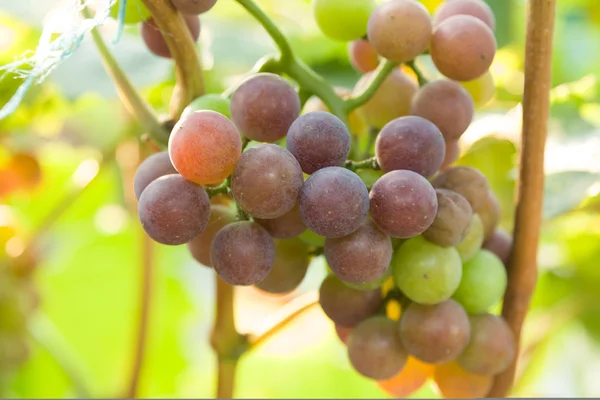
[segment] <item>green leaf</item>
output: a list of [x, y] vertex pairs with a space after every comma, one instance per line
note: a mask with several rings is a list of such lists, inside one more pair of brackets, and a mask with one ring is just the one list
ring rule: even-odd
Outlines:
[[589, 189], [600, 181], [600, 173], [584, 171], [564, 171], [548, 175], [546, 179], [544, 198], [543, 215], [544, 219], [551, 219], [568, 212], [579, 206], [587, 197]]

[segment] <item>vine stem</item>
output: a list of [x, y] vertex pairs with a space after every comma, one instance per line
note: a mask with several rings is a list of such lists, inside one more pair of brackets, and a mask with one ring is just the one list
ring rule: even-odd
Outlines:
[[373, 157], [361, 161], [357, 161], [347, 160], [344, 165], [345, 168], [350, 170], [354, 172], [359, 169], [368, 169], [379, 170], [381, 169], [375, 157]]
[[142, 0], [162, 33], [171, 55], [175, 62], [177, 83], [171, 99], [170, 111], [172, 119], [177, 120], [186, 106], [194, 99], [204, 93], [204, 83], [203, 74], [197, 49], [186, 23], [181, 15], [170, 0]]
[[[157, 118], [149, 104], [143, 99], [132, 84], [111, 53], [97, 28], [94, 28], [91, 32], [92, 38], [97, 48], [106, 70], [114, 82], [119, 96], [125, 107], [131, 115], [138, 119], [147, 132], [155, 141], [163, 145], [167, 143], [169, 134], [164, 128]], [[92, 18], [91, 11], [87, 8], [83, 8], [82, 13], [85, 18]]]
[[[544, 181], [544, 154], [549, 114], [549, 95], [551, 82], [552, 48], [556, 0], [529, 0], [525, 62], [525, 84], [523, 100], [523, 122], [520, 160], [519, 183], [517, 190], [517, 203], [515, 219], [515, 234], [508, 279], [508, 285], [504, 300], [502, 314], [515, 336], [519, 348], [522, 327], [537, 278], [537, 256], [540, 228], [542, 220], [542, 212]], [[494, 384], [488, 397], [505, 397], [513, 384], [517, 362], [516, 358], [507, 370], [495, 377]]]
[[423, 86], [428, 83], [428, 81], [423, 74], [420, 69], [416, 66], [415, 61], [416, 60], [412, 60], [406, 63], [406, 65], [414, 72], [417, 77], [419, 85], [419, 86]]
[[371, 78], [363, 90], [359, 94], [354, 97], [349, 99], [344, 102], [344, 109], [349, 112], [367, 103], [373, 96], [377, 90], [389, 75], [399, 64], [384, 59], [378, 66], [376, 70], [372, 73]]

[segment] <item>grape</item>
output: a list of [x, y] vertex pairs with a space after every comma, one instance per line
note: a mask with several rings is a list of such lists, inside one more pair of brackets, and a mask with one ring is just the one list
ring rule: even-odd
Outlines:
[[371, 13], [375, 7], [375, 0], [354, 0], [350, 2], [343, 0], [312, 0], [313, 15], [319, 28], [324, 34], [332, 39], [340, 41], [349, 41], [361, 38], [367, 33], [367, 24]]
[[[356, 109], [348, 114], [348, 125], [351, 133], [358, 136], [362, 135], [367, 131], [367, 127], [358, 110]], [[330, 111], [320, 98], [313, 95], [305, 104], [303, 110], [303, 114], [315, 111]], [[334, 89], [337, 94], [344, 99], [347, 99], [352, 96], [352, 92], [346, 88], [340, 87], [335, 87]]]
[[447, 189], [436, 189], [437, 200], [438, 204], [438, 211], [432, 224], [423, 234], [424, 238], [433, 243], [443, 246], [455, 246], [459, 244], [464, 240], [468, 233], [472, 218], [472, 210], [470, 204], [462, 195]]
[[239, 160], [242, 149], [241, 139], [237, 130], [233, 123], [224, 116], [216, 112], [207, 110], [194, 112], [185, 119], [181, 119], [175, 126], [169, 138], [169, 155], [174, 166], [181, 175], [192, 182], [203, 185], [212, 185], [220, 183], [232, 173], [236, 164]]
[[300, 114], [300, 101], [298, 95], [292, 86], [285, 80], [277, 75], [269, 73], [260, 73], [250, 77], [242, 82], [233, 93], [231, 97], [230, 109], [233, 122], [248, 139], [264, 142], [274, 142], [284, 137], [292, 124]]
[[349, 235], [360, 227], [364, 220], [369, 209], [369, 193], [363, 182], [356, 174], [341, 167], [327, 167], [317, 171], [307, 179], [301, 190], [299, 200], [299, 207], [302, 220], [309, 229], [318, 234], [330, 238], [338, 238]]
[[496, 228], [490, 238], [484, 242], [482, 247], [487, 250], [493, 253], [503, 262], [505, 266], [508, 266], [512, 248], [512, 237], [502, 229]]
[[369, 317], [375, 314], [383, 303], [381, 291], [377, 289], [368, 291], [364, 291], [353, 289], [348, 287], [334, 275], [330, 275], [321, 283], [319, 302], [325, 314], [334, 322], [339, 325], [347, 327], [352, 327]]
[[472, 16], [466, 15], [456, 15], [445, 20], [435, 28], [432, 36], [430, 53], [433, 61], [438, 70], [447, 77], [454, 80], [465, 81], [476, 79], [485, 73], [491, 65], [496, 51], [496, 41], [492, 30], [480, 20]]
[[451, 167], [454, 162], [459, 158], [460, 154], [460, 148], [459, 144], [457, 140], [446, 141], [446, 148], [445, 157], [439, 170], [445, 170]]
[[335, 330], [338, 337], [342, 343], [347, 344], [348, 338], [353, 328], [351, 327], [346, 327], [339, 325], [335, 324]]
[[382, 169], [387, 172], [395, 170], [408, 170], [413, 171], [427, 178], [437, 172], [443, 162], [445, 154], [445, 144], [444, 139], [440, 131], [434, 124], [423, 118], [414, 116], [408, 116], [396, 119], [385, 125], [378, 135], [375, 146], [375, 152], [377, 160]]
[[266, 229], [273, 238], [286, 239], [292, 238], [301, 235], [306, 229], [306, 227], [302, 221], [297, 202], [290, 211], [279, 217], [272, 219], [262, 219], [254, 218], [255, 221]]
[[466, 236], [461, 243], [459, 243], [456, 247], [463, 263], [468, 261], [477, 254], [477, 252], [481, 249], [484, 239], [483, 224], [478, 214], [473, 214]]
[[304, 242], [309, 245], [317, 247], [323, 247], [325, 243], [326, 238], [317, 234], [313, 232], [310, 229], [306, 229], [303, 233], [299, 235], [299, 238]]
[[388, 267], [383, 275], [376, 279], [365, 283], [359, 284], [355, 284], [344, 282], [348, 287], [359, 290], [371, 290], [382, 287], [382, 286], [391, 276], [393, 271], [391, 267]]
[[225, 226], [236, 221], [236, 216], [230, 208], [219, 205], [213, 205], [210, 209], [210, 217], [205, 230], [199, 235], [190, 241], [187, 245], [188, 249], [195, 260], [205, 266], [211, 266], [211, 254], [210, 249], [215, 236]]
[[443, 364], [435, 367], [434, 378], [440, 392], [446, 398], [466, 399], [467, 398], [484, 398], [492, 387], [493, 381], [493, 377], [474, 374], [466, 371], [456, 362]]
[[474, 212], [477, 212], [484, 204], [490, 190], [489, 184], [485, 176], [480, 172], [473, 168], [465, 166], [457, 166], [448, 169], [437, 175], [431, 184], [436, 188], [442, 188], [454, 191], [465, 197], [470, 204]]
[[426, 241], [421, 235], [407, 241], [395, 252], [392, 263], [394, 270], [394, 280], [397, 286], [410, 300], [422, 304], [436, 304], [449, 299], [458, 287], [462, 276], [462, 267], [460, 257], [454, 247], [441, 247]]
[[333, 273], [343, 281], [353, 284], [363, 284], [375, 281], [383, 276], [389, 268], [393, 250], [390, 238], [376, 227], [370, 220], [365, 220], [358, 230], [347, 236], [340, 238], [329, 238], [325, 240], [324, 253], [327, 261]]
[[395, 322], [385, 317], [371, 317], [355, 327], [350, 334], [348, 340], [348, 352], [350, 361], [354, 368], [361, 374], [369, 378], [379, 380], [391, 378], [403, 369], [407, 360], [407, 355], [398, 336]]
[[371, 44], [380, 55], [394, 62], [401, 63], [409, 61], [425, 51], [429, 45], [432, 33], [432, 24], [430, 16], [426, 8], [416, 0], [391, 0], [381, 4], [374, 10], [369, 19], [368, 26], [368, 37]]
[[[153, 18], [150, 18], [141, 24], [141, 36], [149, 50], [156, 55], [165, 58], [171, 58], [171, 54], [166, 42], [159, 28], [156, 24]], [[198, 16], [189, 16], [187, 15], [183, 17], [194, 41], [198, 39], [200, 32], [200, 22]]]
[[516, 354], [516, 343], [512, 332], [506, 322], [500, 317], [489, 314], [485, 314], [470, 317], [471, 329], [471, 338], [469, 343], [457, 361], [467, 371], [475, 374], [484, 375], [495, 375], [507, 369], [513, 360]]
[[217, 0], [171, 0], [173, 4], [180, 12], [184, 14], [197, 15], [205, 12], [211, 9], [215, 4]]
[[435, 191], [429, 182], [419, 174], [406, 170], [398, 170], [387, 173], [374, 184], [370, 193], [370, 211], [374, 222], [382, 231], [393, 237], [408, 238], [421, 234], [431, 225], [437, 212], [437, 200]]
[[273, 267], [275, 259], [275, 246], [273, 241], [266, 230], [256, 223], [248, 221], [240, 221], [226, 226], [218, 232], [213, 241], [211, 248], [211, 262], [216, 272], [223, 280], [232, 285], [251, 285], [259, 283], [266, 278]]
[[405, 366], [400, 373], [389, 379], [378, 381], [378, 386], [389, 394], [393, 396], [393, 398], [405, 398], [422, 387], [433, 373], [434, 369], [432, 365], [424, 363], [413, 357], [408, 356]]
[[207, 110], [214, 111], [224, 115], [228, 118], [231, 118], [230, 111], [230, 100], [218, 94], [206, 94], [199, 97], [192, 101], [184, 110], [181, 116], [181, 119], [185, 119], [192, 113], [196, 111]]
[[142, 162], [139, 166], [134, 177], [134, 190], [136, 199], [139, 199], [144, 189], [154, 180], [162, 176], [172, 174], [177, 174], [177, 170], [173, 166], [170, 160], [168, 152], [160, 152], [151, 155]]
[[489, 308], [501, 301], [507, 286], [507, 275], [506, 270], [501, 260], [492, 253], [486, 250], [480, 250], [474, 257], [463, 265], [463, 274], [461, 282], [453, 297], [457, 301], [471, 314], [477, 314], [486, 312]]
[[455, 360], [469, 343], [470, 335], [469, 317], [461, 305], [453, 300], [449, 299], [441, 303], [433, 305], [424, 305], [413, 303], [406, 308], [402, 315], [399, 326], [400, 337], [407, 352], [423, 362], [437, 364]]
[[272, 269], [265, 279], [255, 285], [256, 287], [268, 293], [279, 294], [290, 292], [300, 285], [306, 274], [310, 261], [309, 249], [307, 245], [298, 238], [281, 240], [275, 240], [275, 261]]
[[302, 171], [299, 164], [292, 154], [286, 149], [274, 144], [260, 144], [244, 152], [235, 168], [231, 181], [232, 194], [240, 207], [254, 217], [264, 219], [277, 218], [289, 212], [295, 205], [301, 188], [304, 182]]
[[366, 73], [375, 70], [377, 67], [379, 62], [377, 53], [374, 48], [370, 45], [369, 41], [364, 39], [360, 39], [348, 43], [348, 52], [350, 63], [355, 70], [361, 73]]
[[[397, 118], [410, 114], [410, 104], [413, 96], [418, 88], [417, 84], [398, 69], [394, 69], [390, 74], [383, 82], [368, 102], [361, 106], [358, 110], [361, 116], [368, 125], [380, 129], [389, 122]], [[368, 86], [373, 72], [364, 75], [357, 83], [353, 92], [356, 95], [364, 90]]]
[[493, 77], [489, 71], [488, 71], [482, 75], [478, 78], [470, 81], [459, 82], [470, 94], [474, 102], [476, 107], [482, 107], [486, 105], [493, 97], [495, 93], [495, 85]]
[[479, 19], [487, 25], [491, 30], [495, 30], [495, 17], [491, 8], [482, 0], [453, 0], [451, 1], [447, 1], [440, 6], [436, 11], [434, 17], [434, 24], [436, 25], [453, 16], [458, 15], [470, 15]]
[[287, 136], [286, 143], [287, 148], [299, 162], [303, 172], [310, 174], [322, 168], [332, 166], [341, 166], [346, 160], [350, 151], [350, 135], [344, 123], [337, 117], [329, 113], [321, 111], [315, 111], [300, 116], [291, 126]]
[[[145, 21], [147, 19], [152, 15], [145, 6], [141, 0], [126, 0], [126, 6], [124, 22], [126, 24], [134, 24]], [[113, 19], [118, 19], [119, 15], [121, 1], [125, 0], [117, 0], [110, 10], [110, 14]]]
[[233, 199], [229, 194], [220, 193], [212, 196], [210, 200], [212, 206], [213, 205], [220, 205], [228, 207], [232, 205]]
[[208, 223], [210, 214], [210, 203], [207, 193], [203, 188], [188, 181], [178, 174], [171, 174], [159, 178], [150, 183], [142, 193], [139, 200], [138, 209], [139, 218], [143, 228], [150, 237], [157, 242], [168, 245], [178, 245], [186, 243], [203, 232]]
[[444, 79], [431, 82], [421, 88], [412, 99], [411, 108], [411, 114], [425, 118], [435, 124], [443, 134], [446, 140], [458, 140], [463, 133], [467, 130], [472, 121], [474, 112], [474, 103], [466, 89], [456, 82]]
[[485, 240], [489, 239], [492, 235], [495, 229], [499, 223], [501, 218], [501, 207], [498, 199], [492, 191], [490, 190], [483, 206], [479, 209], [477, 213], [481, 218], [484, 228], [484, 236]]

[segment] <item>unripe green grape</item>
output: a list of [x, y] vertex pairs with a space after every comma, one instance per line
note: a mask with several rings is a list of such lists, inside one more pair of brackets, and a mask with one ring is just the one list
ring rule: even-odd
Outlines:
[[417, 236], [406, 241], [396, 252], [392, 261], [392, 265], [394, 269], [394, 279], [398, 287], [410, 300], [422, 304], [437, 304], [450, 298], [460, 284], [462, 273], [462, 267], [460, 257], [456, 249], [452, 247], [441, 247], [427, 241], [421, 236]]
[[[124, 22], [126, 24], [133, 24], [141, 22], [146, 20], [152, 15], [149, 11], [145, 6], [141, 0], [127, 0], [126, 7]], [[119, 13], [120, 5], [123, 0], [117, 0], [110, 10], [110, 14], [113, 19], [118, 19]]]
[[501, 260], [491, 252], [486, 250], [480, 250], [472, 259], [463, 265], [463, 276], [460, 285], [452, 297], [463, 306], [468, 313], [473, 314], [477, 314], [485, 312], [491, 307], [499, 302], [502, 298], [506, 289], [507, 283], [507, 277], [506, 270]]
[[469, 226], [467, 235], [459, 245], [455, 246], [463, 263], [468, 261], [476, 255], [483, 245], [484, 237], [484, 226], [479, 214], [474, 214], [472, 218], [470, 226]]
[[493, 77], [491, 73], [488, 71], [478, 78], [474, 80], [462, 82], [459, 82], [469, 93], [473, 99], [476, 108], [480, 108], [485, 106], [491, 101], [494, 96], [495, 92], [495, 85]]
[[218, 94], [206, 94], [199, 97], [192, 101], [184, 110], [181, 116], [181, 119], [185, 119], [187, 116], [195, 111], [206, 110], [214, 111], [224, 115], [225, 116], [230, 119], [231, 118], [230, 111], [230, 100]]
[[313, 0], [312, 4], [313, 12], [316, 22], [320, 29], [324, 34], [332, 39], [340, 41], [350, 41], [359, 39], [366, 35], [367, 31], [367, 24], [370, 16], [376, 5], [375, 0]]

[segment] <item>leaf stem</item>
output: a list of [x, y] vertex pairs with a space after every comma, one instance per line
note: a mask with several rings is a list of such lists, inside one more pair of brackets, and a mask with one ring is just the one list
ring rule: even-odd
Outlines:
[[377, 69], [373, 72], [369, 81], [362, 92], [344, 102], [344, 109], [349, 112], [363, 105], [371, 99], [381, 85], [389, 75], [399, 64], [384, 59], [378, 66]]
[[375, 157], [364, 160], [358, 161], [347, 160], [344, 165], [345, 168], [350, 170], [354, 172], [359, 169], [368, 169], [379, 170], [381, 169]]
[[[552, 49], [556, 0], [529, 0], [525, 61], [525, 85], [523, 101], [523, 121], [518, 190], [515, 220], [514, 241], [508, 277], [508, 285], [504, 300], [502, 314], [515, 336], [519, 349], [522, 325], [526, 316], [532, 294], [537, 278], [537, 255], [542, 213], [544, 181], [544, 156], [549, 114], [549, 91], [551, 83]], [[497, 398], [505, 397], [513, 384], [517, 362], [516, 358], [508, 369], [495, 377], [494, 384], [488, 396]]]

